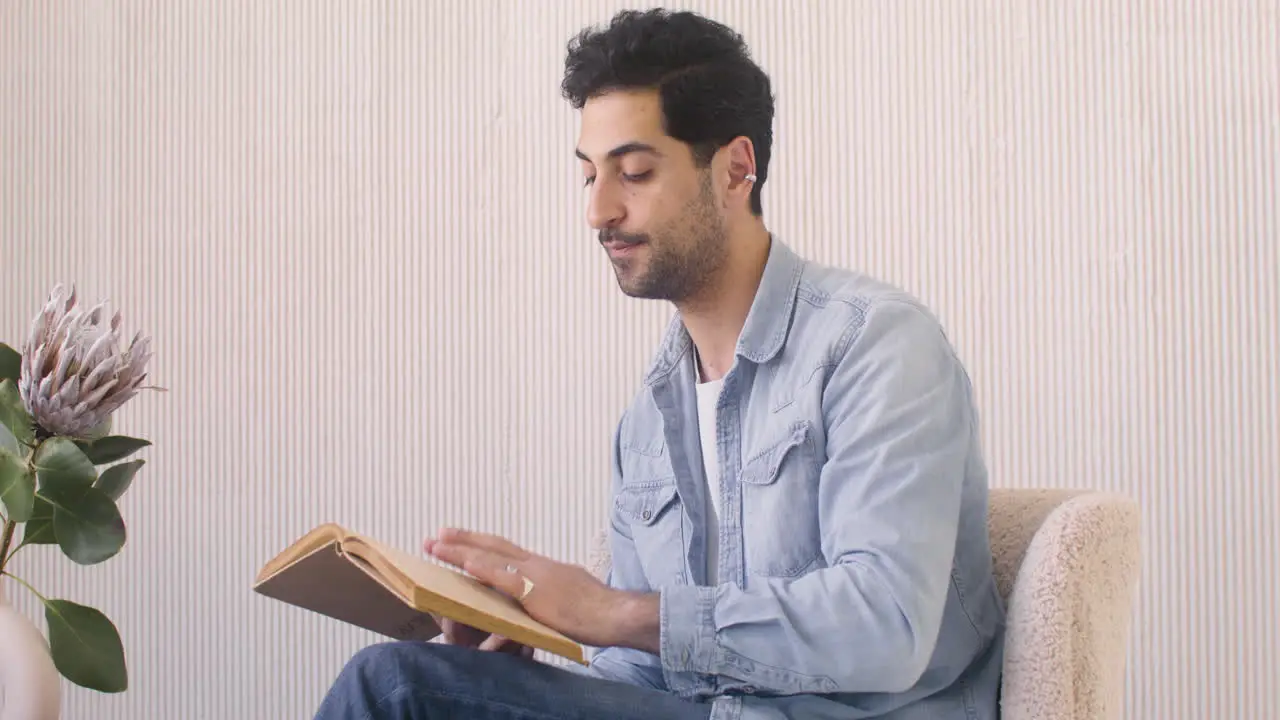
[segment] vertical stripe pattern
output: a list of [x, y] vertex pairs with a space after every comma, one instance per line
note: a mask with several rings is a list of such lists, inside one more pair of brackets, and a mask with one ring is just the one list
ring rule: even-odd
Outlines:
[[[75, 282], [87, 299], [110, 298], [129, 326], [155, 334], [154, 381], [170, 392], [142, 395], [119, 413], [117, 428], [155, 441], [123, 507], [130, 534], [125, 552], [99, 568], [78, 568], [48, 547], [23, 550], [13, 569], [46, 594], [97, 606], [118, 623], [129, 655], [132, 690], [119, 697], [66, 688], [66, 718], [308, 718], [343, 659], [374, 637], [257, 597], [248, 589], [259, 564], [311, 524], [333, 519], [411, 549], [442, 523], [501, 532], [537, 550], [580, 562], [608, 504], [609, 436], [668, 318], [668, 307], [623, 298], [587, 227], [574, 146], [577, 117], [558, 95], [564, 41], [583, 24], [607, 20], [616, 0], [543, 3], [382, 0], [370, 3], [9, 0], [0, 4], [0, 339], [16, 344], [54, 282]], [[909, 288], [938, 310], [975, 378], [995, 485], [1089, 487], [1132, 494], [1144, 507], [1144, 565], [1128, 666], [1127, 715], [1140, 719], [1267, 718], [1280, 709], [1280, 489], [1280, 4], [1277, 0], [842, 2], [683, 2], [741, 29], [776, 84], [776, 154], [764, 192], [767, 220], [781, 238], [812, 259], [861, 269]], [[37, 606], [13, 587], [7, 592], [43, 626]]]

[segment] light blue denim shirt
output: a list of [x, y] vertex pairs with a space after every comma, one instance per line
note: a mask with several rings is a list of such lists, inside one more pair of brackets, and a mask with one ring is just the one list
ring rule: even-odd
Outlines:
[[620, 647], [596, 650], [586, 672], [713, 701], [713, 720], [860, 718], [962, 720], [996, 719], [1005, 612], [993, 579], [987, 524], [988, 487], [970, 381], [936, 318], [910, 295], [872, 278], [804, 261], [775, 238], [716, 410], [720, 504], [717, 584], [707, 586], [705, 522], [709, 499], [698, 434], [692, 342], [677, 315], [638, 393], [619, 421], [614, 442], [610, 585], [661, 594], [661, 651], [659, 656]]

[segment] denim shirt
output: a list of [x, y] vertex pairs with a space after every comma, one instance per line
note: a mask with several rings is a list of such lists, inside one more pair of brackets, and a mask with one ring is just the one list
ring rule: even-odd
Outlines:
[[614, 647], [594, 651], [587, 672], [712, 703], [712, 719], [790, 718], [983, 719], [997, 717], [1004, 611], [993, 577], [987, 522], [988, 487], [970, 381], [937, 320], [918, 301], [889, 285], [858, 274], [805, 261], [775, 238], [716, 410], [719, 478], [718, 584], [706, 583], [708, 489], [698, 433], [693, 345], [678, 316], [673, 321], [639, 391], [618, 424], [614, 438], [609, 584], [620, 589], [660, 593], [660, 655]]

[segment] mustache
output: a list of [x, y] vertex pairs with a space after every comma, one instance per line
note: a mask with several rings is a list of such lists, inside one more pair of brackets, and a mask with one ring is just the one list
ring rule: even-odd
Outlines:
[[626, 233], [616, 230], [603, 230], [598, 233], [598, 238], [601, 245], [611, 241], [616, 241], [627, 244], [637, 244], [643, 242], [648, 242], [648, 237], [643, 234], [636, 234]]

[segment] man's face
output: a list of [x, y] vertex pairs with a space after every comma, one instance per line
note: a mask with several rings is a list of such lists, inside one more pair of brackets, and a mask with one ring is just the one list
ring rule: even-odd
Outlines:
[[679, 302], [695, 296], [724, 264], [728, 248], [726, 223], [716, 198], [709, 169], [698, 169], [687, 146], [664, 132], [660, 98], [655, 92], [616, 92], [591, 99], [584, 107], [577, 151], [589, 195], [587, 219], [612, 262], [620, 288], [629, 296]]

